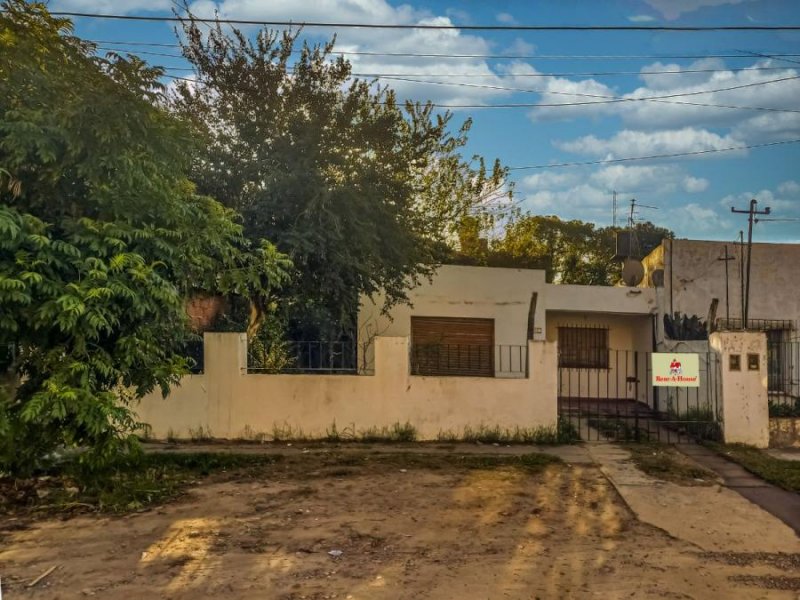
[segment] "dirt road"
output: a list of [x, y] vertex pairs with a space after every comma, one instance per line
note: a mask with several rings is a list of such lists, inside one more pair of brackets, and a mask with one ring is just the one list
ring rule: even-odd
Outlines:
[[[0, 571], [5, 599], [140, 598], [189, 599], [203, 598], [250, 599], [339, 599], [634, 598], [797, 598], [800, 588], [800, 554], [709, 552], [636, 519], [598, 468], [584, 465], [553, 465], [536, 474], [508, 466], [474, 470], [404, 465], [402, 459], [388, 467], [329, 462], [317, 469], [313, 454], [300, 472], [265, 472], [262, 477], [207, 482], [194, 486], [183, 499], [151, 511], [124, 517], [87, 517], [39, 522], [19, 531], [6, 531], [0, 539]], [[58, 568], [32, 589], [25, 585], [55, 564]]]

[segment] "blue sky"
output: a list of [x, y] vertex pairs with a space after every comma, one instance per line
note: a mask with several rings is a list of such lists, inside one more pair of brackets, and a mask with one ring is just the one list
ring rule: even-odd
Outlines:
[[[337, 32], [337, 49], [343, 51], [478, 55], [513, 55], [526, 58], [350, 56], [355, 72], [395, 76], [381, 81], [394, 87], [401, 97], [453, 105], [548, 104], [595, 102], [598, 96], [637, 98], [658, 96], [663, 101], [641, 100], [575, 106], [508, 108], [455, 108], [456, 119], [474, 118], [468, 152], [500, 159], [507, 166], [520, 167], [701, 151], [800, 139], [800, 78], [800, 44], [800, 32], [512, 32], [343, 29]], [[611, 224], [613, 190], [617, 190], [622, 212], [632, 197], [659, 210], [642, 209], [639, 215], [674, 230], [679, 237], [733, 240], [747, 220], [729, 212], [732, 204], [743, 209], [754, 196], [761, 207], [771, 206], [774, 219], [800, 219], [800, 143], [687, 157], [569, 167], [512, 170], [517, 203], [531, 212]], [[197, 0], [190, 5], [197, 15], [212, 16], [217, 9], [223, 18], [372, 23], [482, 25], [488, 24], [687, 25], [800, 25], [800, 1], [786, 0], [564, 0], [557, 2], [456, 2], [424, 0], [403, 3], [380, 0]], [[119, 42], [176, 43], [170, 24], [76, 19], [77, 34], [89, 39], [115, 41], [114, 47], [176, 55], [176, 47], [126, 46]], [[172, 14], [173, 0], [54, 0], [51, 9], [130, 14]], [[759, 222], [754, 239], [761, 241], [800, 241], [800, 221]], [[188, 75], [185, 62], [175, 56], [142, 56], [176, 75]], [[310, 41], [323, 40], [332, 30], [306, 30]], [[674, 103], [685, 102], [743, 107], [747, 110]], [[799, 54], [778, 60], [752, 54]], [[692, 55], [698, 58], [671, 58], [676, 55]], [[677, 70], [698, 72], [663, 74]], [[732, 87], [738, 89], [697, 94]]]

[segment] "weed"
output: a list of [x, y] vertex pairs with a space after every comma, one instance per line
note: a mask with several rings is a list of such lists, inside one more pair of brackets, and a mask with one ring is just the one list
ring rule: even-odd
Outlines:
[[497, 425], [490, 427], [483, 424], [475, 428], [466, 425], [460, 437], [449, 432], [439, 434], [437, 441], [459, 441], [477, 443], [519, 444], [535, 444], [546, 445], [572, 443], [579, 440], [577, 432], [570, 422], [560, 418], [556, 426], [544, 426], [529, 428], [520, 427], [510, 428], [502, 428]]
[[696, 465], [671, 446], [653, 443], [626, 444], [626, 449], [630, 452], [632, 461], [642, 471], [648, 475], [663, 480], [681, 484], [696, 485], [710, 485], [715, 481], [716, 475]]
[[240, 439], [243, 441], [262, 443], [266, 441], [268, 436], [265, 432], [257, 431], [253, 430], [250, 425], [245, 425]]
[[173, 429], [170, 427], [167, 432], [166, 437], [166, 441], [169, 443], [176, 443], [177, 441], [177, 436]]
[[769, 400], [769, 417], [776, 418], [800, 418], [800, 399], [796, 399], [794, 404], [789, 403], [777, 402], [773, 400]]
[[196, 429], [190, 428], [188, 430], [190, 440], [194, 442], [208, 442], [212, 440], [213, 436], [209, 426], [204, 426], [201, 424]]
[[335, 443], [347, 441], [356, 441], [357, 437], [354, 422], [350, 427], [346, 427], [340, 432], [337, 427], [335, 420], [334, 420], [330, 428], [326, 430], [324, 441]]
[[410, 422], [402, 423], [396, 422], [389, 427], [371, 427], [360, 432], [358, 436], [359, 441], [370, 443], [375, 442], [412, 442], [417, 440], [417, 430]]
[[296, 442], [307, 441], [311, 438], [308, 438], [300, 427], [295, 428], [287, 423], [280, 425], [276, 424], [273, 424], [272, 441], [277, 442]]
[[722, 455], [767, 481], [784, 489], [800, 493], [800, 461], [785, 460], [776, 458], [756, 448], [741, 444], [731, 444], [709, 443], [708, 445]]

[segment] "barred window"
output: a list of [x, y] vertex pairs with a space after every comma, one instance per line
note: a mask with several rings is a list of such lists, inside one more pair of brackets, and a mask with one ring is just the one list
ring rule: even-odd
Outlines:
[[584, 368], [595, 368], [604, 369], [609, 367], [608, 328], [568, 327], [558, 327], [559, 367]]

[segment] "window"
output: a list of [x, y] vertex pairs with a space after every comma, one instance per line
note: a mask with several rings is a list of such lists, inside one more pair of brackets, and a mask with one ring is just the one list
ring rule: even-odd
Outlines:
[[604, 369], [609, 367], [608, 338], [608, 328], [576, 327], [558, 327], [559, 367], [584, 368], [593, 368]]
[[494, 377], [494, 319], [431, 317], [411, 317], [411, 372], [415, 375], [448, 376], [473, 376]]

